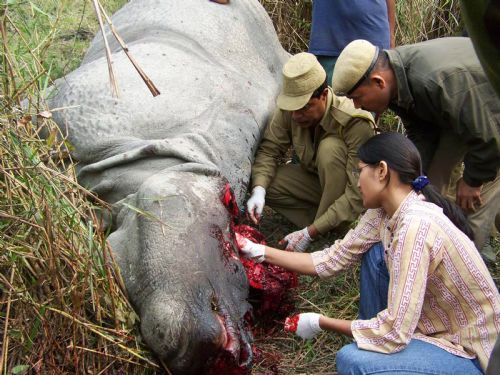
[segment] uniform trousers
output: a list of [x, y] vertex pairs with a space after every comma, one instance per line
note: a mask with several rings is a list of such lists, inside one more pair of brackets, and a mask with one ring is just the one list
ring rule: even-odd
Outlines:
[[307, 170], [298, 164], [286, 164], [278, 167], [276, 175], [266, 193], [266, 204], [285, 217], [300, 228], [306, 227], [325, 212], [338, 198], [344, 194], [348, 180], [346, 175], [347, 151], [347, 146], [342, 140], [334, 136], [326, 136], [319, 144], [316, 156], [316, 173]]
[[[442, 132], [439, 143], [427, 172], [430, 182], [440, 190], [442, 194], [449, 193], [450, 198], [455, 198], [456, 191], [455, 187], [457, 179], [461, 177], [460, 172], [457, 177], [456, 171], [460, 169], [467, 147], [461, 139], [455, 134], [448, 132]], [[474, 234], [476, 247], [480, 250], [487, 259], [494, 260], [494, 254], [484, 253], [489, 248], [485, 246], [496, 224], [496, 218], [500, 213], [500, 172], [494, 180], [483, 184], [481, 191], [482, 206], [478, 207], [475, 212], [469, 213], [467, 217]], [[500, 222], [497, 218], [497, 224], [500, 224]]]

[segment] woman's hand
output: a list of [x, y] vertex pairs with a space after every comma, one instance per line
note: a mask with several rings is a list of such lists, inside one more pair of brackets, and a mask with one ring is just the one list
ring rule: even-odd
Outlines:
[[255, 243], [249, 240], [238, 233], [235, 233], [236, 242], [239, 248], [246, 258], [251, 259], [257, 263], [262, 263], [265, 259], [265, 245]]
[[312, 259], [311, 254], [305, 253], [291, 252], [277, 249], [263, 245], [254, 243], [236, 232], [235, 234], [237, 245], [245, 257], [249, 258], [258, 263], [265, 261], [270, 264], [282, 267], [289, 271], [310, 275], [316, 275], [316, 271]]
[[342, 334], [353, 338], [351, 327], [352, 321], [339, 319], [331, 318], [315, 313], [303, 313], [289, 317], [285, 321], [285, 331], [293, 332], [303, 339], [309, 339], [314, 337], [323, 330]]
[[298, 336], [304, 339], [312, 339], [323, 330], [319, 327], [319, 320], [322, 315], [315, 313], [300, 313], [302, 314], [295, 315], [286, 319], [284, 328], [286, 332], [287, 331], [296, 333]]

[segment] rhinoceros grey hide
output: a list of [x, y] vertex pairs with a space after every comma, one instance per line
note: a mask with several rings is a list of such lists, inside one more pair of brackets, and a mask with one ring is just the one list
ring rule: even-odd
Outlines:
[[201, 373], [223, 352], [238, 366], [249, 368], [251, 361], [251, 338], [243, 319], [249, 308], [247, 301], [248, 283], [233, 243], [228, 212], [220, 200], [226, 181], [233, 187], [237, 203], [241, 205], [247, 188], [253, 155], [279, 90], [282, 65], [288, 56], [279, 44], [270, 19], [257, 0], [234, 0], [228, 5], [221, 5], [205, 0], [136, 0], [127, 4], [113, 16], [112, 21], [138, 63], [162, 93], [154, 98], [111, 34], [107, 35], [110, 45], [120, 96], [115, 99], [111, 94], [103, 40], [100, 34], [95, 38], [80, 67], [56, 83], [49, 103], [52, 108], [67, 108], [54, 113], [54, 118], [75, 148], [73, 154], [78, 163], [78, 181], [112, 204], [114, 214], [107, 220], [112, 230], [109, 240], [121, 270], [130, 299], [141, 318], [141, 331], [145, 341], [173, 373]]

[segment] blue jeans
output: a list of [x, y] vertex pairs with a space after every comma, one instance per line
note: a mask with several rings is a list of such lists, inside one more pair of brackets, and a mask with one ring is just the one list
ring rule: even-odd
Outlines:
[[[366, 375], [370, 374], [399, 375], [421, 374], [450, 375], [467, 375], [484, 374], [481, 370], [477, 359], [471, 360], [454, 355], [434, 345], [415, 339], [408, 344], [405, 349], [397, 353], [385, 354], [359, 349], [355, 343], [344, 346], [337, 354], [337, 369], [340, 375]], [[361, 267], [360, 306], [359, 319], [369, 319], [375, 316], [380, 311], [387, 307], [387, 299], [389, 280], [389, 276], [384, 258], [384, 249], [381, 243], [376, 243], [363, 257]]]

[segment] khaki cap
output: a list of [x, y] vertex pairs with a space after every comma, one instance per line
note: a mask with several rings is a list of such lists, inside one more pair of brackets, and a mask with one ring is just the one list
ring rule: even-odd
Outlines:
[[301, 52], [291, 57], [285, 64], [282, 71], [283, 79], [283, 88], [277, 99], [277, 105], [280, 109], [290, 111], [298, 110], [307, 104], [315, 90], [323, 84], [326, 78], [326, 72], [313, 54], [305, 52]]
[[368, 76], [376, 63], [378, 56], [379, 48], [365, 40], [359, 39], [351, 42], [343, 49], [336, 62], [332, 79], [332, 88], [335, 94], [339, 96], [344, 96], [355, 90]]

